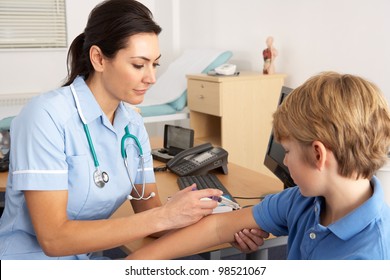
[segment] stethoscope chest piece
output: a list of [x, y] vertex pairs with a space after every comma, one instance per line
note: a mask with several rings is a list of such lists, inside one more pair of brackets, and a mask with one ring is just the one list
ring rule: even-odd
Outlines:
[[108, 184], [109, 178], [108, 174], [104, 171], [103, 172], [98, 169], [96, 169], [93, 174], [94, 181], [97, 187], [102, 188], [104, 187], [107, 182]]

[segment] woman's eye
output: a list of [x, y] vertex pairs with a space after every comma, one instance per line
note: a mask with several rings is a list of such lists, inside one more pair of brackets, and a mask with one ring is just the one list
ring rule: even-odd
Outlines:
[[133, 67], [137, 69], [141, 69], [145, 66], [142, 64], [133, 64]]
[[[145, 67], [145, 65], [143, 64], [133, 64], [133, 67], [137, 69], [141, 69]], [[156, 68], [161, 65], [158, 63], [153, 63], [153, 68]]]

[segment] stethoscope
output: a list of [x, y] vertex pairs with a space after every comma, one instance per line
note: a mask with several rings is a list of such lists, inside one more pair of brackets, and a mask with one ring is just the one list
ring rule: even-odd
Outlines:
[[[125, 128], [125, 133], [121, 140], [121, 153], [132, 188], [134, 189], [138, 196], [138, 198], [134, 197], [129, 194], [126, 199], [133, 200], [147, 200], [155, 196], [155, 192], [151, 192], [149, 196], [145, 198], [145, 187], [146, 183], [144, 163], [143, 151], [140, 143], [137, 137], [129, 132], [128, 125]], [[93, 159], [95, 168], [95, 170], [93, 173], [93, 180], [97, 187], [102, 189], [109, 180], [109, 176], [107, 172], [100, 170], [100, 166], [94, 147], [87, 123], [80, 106], [78, 97], [75, 88], [71, 83], [70, 87], [72, 94], [76, 104], [76, 108], [83, 125], [84, 130]], [[131, 178], [128, 166], [127, 155], [125, 144], [126, 144], [126, 139], [133, 139], [139, 151], [139, 156], [141, 160], [142, 176], [142, 190], [141, 195], [137, 190]]]

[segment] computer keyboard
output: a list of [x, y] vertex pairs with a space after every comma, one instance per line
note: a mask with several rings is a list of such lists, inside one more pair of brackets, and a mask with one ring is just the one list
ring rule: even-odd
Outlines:
[[211, 173], [203, 175], [198, 175], [186, 176], [178, 177], [177, 181], [179, 188], [179, 189], [183, 189], [193, 184], [194, 182], [196, 185], [198, 190], [209, 188], [213, 188], [221, 190], [223, 192], [223, 196], [237, 203], [237, 202], [226, 188], [220, 181], [216, 175]]

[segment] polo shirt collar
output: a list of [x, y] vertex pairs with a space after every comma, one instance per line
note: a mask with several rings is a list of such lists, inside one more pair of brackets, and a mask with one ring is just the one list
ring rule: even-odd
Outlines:
[[344, 217], [332, 224], [328, 226], [328, 229], [341, 239], [343, 240], [347, 240], [354, 236], [365, 228], [377, 218], [383, 206], [384, 200], [384, 194], [380, 184], [379, 180], [374, 176], [370, 182], [373, 189], [373, 195], [365, 202], [360, 206]]

